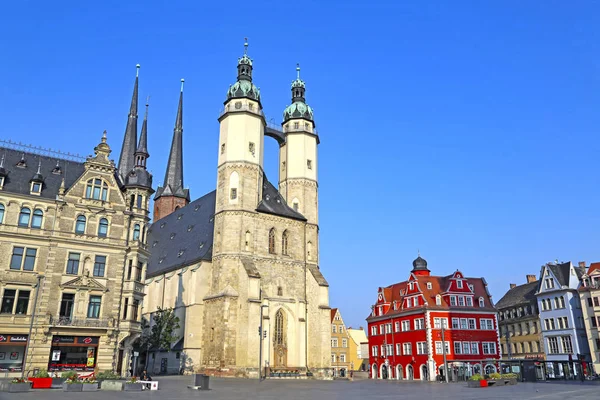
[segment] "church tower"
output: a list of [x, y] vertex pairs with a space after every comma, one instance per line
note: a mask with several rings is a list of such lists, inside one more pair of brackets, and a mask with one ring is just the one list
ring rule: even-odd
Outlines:
[[134, 153], [137, 143], [137, 130], [138, 108], [138, 85], [140, 64], [136, 65], [136, 76], [132, 98], [124, 137], [118, 164], [118, 172], [121, 179], [124, 182], [126, 176], [134, 168]]
[[181, 87], [178, 108], [172, 142], [166, 171], [163, 186], [159, 186], [154, 197], [154, 220], [156, 221], [182, 207], [186, 206], [190, 201], [189, 190], [184, 188], [183, 177], [183, 153], [182, 146], [183, 124], [183, 86], [184, 80], [181, 78]]

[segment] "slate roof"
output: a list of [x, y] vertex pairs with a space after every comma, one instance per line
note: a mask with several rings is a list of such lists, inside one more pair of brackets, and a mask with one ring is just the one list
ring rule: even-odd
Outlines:
[[531, 304], [535, 304], [536, 300], [535, 293], [537, 292], [540, 282], [539, 280], [534, 282], [528, 283], [521, 285], [515, 287], [511, 289], [496, 303], [496, 308], [500, 310], [511, 308], [520, 305]]
[[[65, 180], [65, 185], [66, 189], [70, 188], [83, 173], [85, 169], [83, 162], [71, 161], [17, 150], [4, 147], [0, 147], [0, 158], [4, 155], [4, 160], [3, 167], [6, 174], [3, 191], [26, 195], [30, 195], [30, 182], [38, 170], [39, 161], [41, 161], [40, 173], [43, 179], [41, 197], [52, 199], [56, 199], [63, 177]], [[21, 160], [23, 156], [25, 163], [24, 167], [16, 167]]]
[[267, 179], [265, 174], [264, 179], [262, 200], [258, 205], [256, 211], [271, 214], [304, 221], [308, 220], [303, 215], [288, 206], [286, 202], [278, 191]]
[[569, 286], [569, 275], [571, 262], [567, 262], [566, 263], [556, 264], [547, 264], [547, 268], [549, 268], [558, 281], [560, 285]]
[[151, 277], [193, 264], [203, 260], [212, 261], [212, 253], [216, 191], [213, 191], [177, 210], [152, 224], [148, 232], [148, 244], [151, 254], [148, 264], [147, 277]]

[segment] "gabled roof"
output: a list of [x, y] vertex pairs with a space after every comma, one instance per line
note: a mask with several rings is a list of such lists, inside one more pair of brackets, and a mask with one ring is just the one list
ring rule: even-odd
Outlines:
[[600, 271], [600, 262], [594, 262], [596, 263], [591, 263], [587, 272], [587, 275], [589, 275], [596, 271]]
[[[4, 147], [0, 147], [0, 158], [4, 157], [3, 169], [6, 175], [2, 191], [26, 195], [30, 195], [30, 182], [38, 170], [38, 166], [41, 160], [40, 173], [43, 178], [43, 182], [41, 194], [42, 198], [56, 199], [63, 177], [65, 180], [65, 187], [67, 191], [84, 172], [85, 168], [83, 162], [70, 161], [16, 150]], [[23, 158], [24, 163], [20, 163]], [[23, 165], [18, 167], [17, 164]]]
[[338, 310], [338, 308], [333, 308], [329, 311], [331, 311], [331, 321], [329, 322], [333, 322], [333, 321]]
[[537, 291], [541, 281], [536, 281], [534, 282], [528, 283], [521, 285], [515, 287], [511, 289], [496, 303], [496, 308], [500, 310], [514, 307], [520, 305], [524, 305], [535, 304], [537, 300], [536, 299], [535, 294]]
[[570, 273], [569, 275], [571, 263], [566, 261], [565, 263], [555, 264], [547, 264], [546, 267], [550, 270], [561, 286], [569, 286], [569, 279]]
[[348, 328], [346, 330], [354, 342], [358, 345], [368, 342], [368, 337], [367, 339], [366, 331], [362, 329], [358, 329]]
[[289, 207], [284, 199], [278, 191], [267, 179], [266, 175], [264, 175], [264, 179], [262, 199], [258, 205], [256, 211], [271, 214], [288, 218], [291, 218], [299, 220], [306, 221], [306, 218], [301, 214], [290, 207]]
[[216, 191], [213, 191], [177, 210], [152, 224], [148, 232], [148, 244], [151, 254], [148, 264], [147, 277], [151, 277], [193, 264], [203, 260], [212, 261], [212, 252], [214, 229], [214, 218], [216, 195]]

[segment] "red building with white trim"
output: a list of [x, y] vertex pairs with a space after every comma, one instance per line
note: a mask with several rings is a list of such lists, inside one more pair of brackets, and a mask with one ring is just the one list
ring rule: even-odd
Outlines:
[[444, 376], [443, 347], [441, 342], [446, 341], [446, 356], [450, 380], [466, 379], [472, 374], [482, 372], [496, 372], [500, 351], [497, 312], [494, 307], [484, 278], [466, 278], [459, 270], [447, 276], [432, 276], [424, 259], [419, 256], [413, 263], [413, 267], [408, 280], [385, 287], [379, 287], [376, 304], [372, 308], [372, 313], [368, 318], [370, 377], [374, 379], [406, 379], [435, 380]]

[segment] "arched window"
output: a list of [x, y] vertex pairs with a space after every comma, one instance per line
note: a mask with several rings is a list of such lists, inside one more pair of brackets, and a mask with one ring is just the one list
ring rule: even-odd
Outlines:
[[134, 227], [133, 236], [133, 240], [135, 241], [139, 240], [140, 234], [140, 226], [139, 224], [135, 224]]
[[22, 227], [28, 227], [30, 222], [31, 212], [30, 208], [22, 207], [20, 213], [19, 218], [18, 225]]
[[31, 227], [36, 229], [40, 229], [42, 225], [43, 213], [44, 212], [40, 209], [35, 209], [33, 213], [33, 217], [31, 223]]
[[98, 231], [98, 236], [101, 237], [107, 237], [108, 230], [108, 226], [109, 224], [107, 219], [106, 218], [102, 218], [99, 220]]
[[436, 295], [436, 305], [439, 305], [437, 306], [441, 305], [441, 295], [437, 294], [439, 295]]
[[107, 200], [108, 186], [106, 182], [99, 178], [95, 178], [87, 181], [86, 194], [86, 198], [105, 201]]
[[479, 307], [484, 307], [485, 305], [483, 297], [479, 297]]
[[282, 253], [283, 255], [287, 255], [288, 253], [288, 234], [287, 230], [285, 230], [282, 235]]
[[285, 344], [285, 339], [284, 335], [285, 331], [284, 322], [284, 317], [283, 312], [281, 309], [277, 311], [275, 318], [274, 344], [278, 344], [281, 345]]
[[272, 228], [269, 232], [269, 253], [271, 254], [275, 254], [275, 228]]
[[76, 234], [85, 234], [86, 226], [86, 217], [82, 215], [81, 215], [77, 217], [75, 231]]
[[0, 223], [3, 223], [3, 221], [5, 210], [5, 206], [2, 204], [0, 204]]

